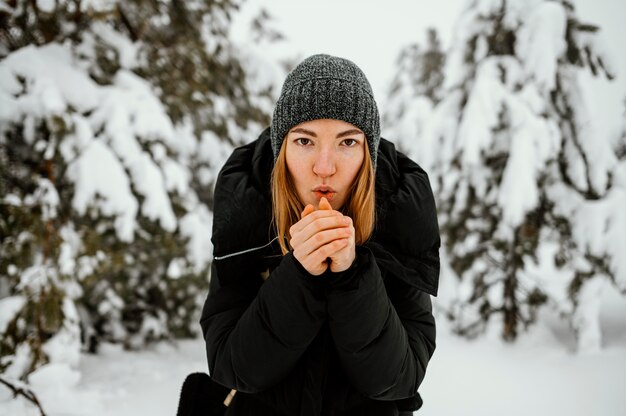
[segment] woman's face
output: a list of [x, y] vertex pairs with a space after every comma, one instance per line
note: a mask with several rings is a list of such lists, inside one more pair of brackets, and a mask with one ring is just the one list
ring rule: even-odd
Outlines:
[[317, 208], [322, 196], [326, 197], [333, 209], [339, 210], [347, 199], [349, 191], [360, 169], [365, 157], [365, 142], [366, 138], [363, 132], [352, 124], [343, 121], [331, 119], [320, 119], [301, 123], [291, 128], [286, 137], [286, 161], [288, 170], [292, 177], [300, 200], [304, 205], [311, 204]]

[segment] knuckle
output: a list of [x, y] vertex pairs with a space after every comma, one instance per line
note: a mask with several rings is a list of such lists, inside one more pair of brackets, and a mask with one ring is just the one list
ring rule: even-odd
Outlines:
[[311, 256], [311, 264], [316, 266], [317, 267], [321, 267], [322, 260], [321, 260], [319, 255], [317, 254]]

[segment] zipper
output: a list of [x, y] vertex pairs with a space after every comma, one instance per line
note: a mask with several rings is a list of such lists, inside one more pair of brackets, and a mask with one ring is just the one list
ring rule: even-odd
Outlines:
[[221, 260], [232, 257], [258, 250], [269, 246], [275, 241], [278, 239], [278, 235], [268, 243], [262, 246], [257, 247], [248, 249], [241, 251], [221, 256], [214, 256], [214, 260]]

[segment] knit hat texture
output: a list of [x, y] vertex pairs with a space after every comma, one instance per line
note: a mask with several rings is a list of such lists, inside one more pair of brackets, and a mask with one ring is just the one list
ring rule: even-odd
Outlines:
[[350, 60], [325, 54], [316, 54], [307, 58], [288, 74], [275, 107], [271, 127], [271, 143], [275, 162], [278, 156], [284, 137], [292, 127], [303, 122], [319, 119], [336, 119], [350, 123], [362, 130], [366, 136], [367, 142], [374, 167], [376, 167], [377, 153], [380, 140], [380, 119], [378, 110], [369, 81], [359, 67]]

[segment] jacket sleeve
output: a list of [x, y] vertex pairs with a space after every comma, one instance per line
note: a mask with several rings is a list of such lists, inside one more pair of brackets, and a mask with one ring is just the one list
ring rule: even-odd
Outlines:
[[357, 257], [352, 267], [343, 273], [338, 273], [331, 279], [331, 289], [328, 293], [328, 305], [329, 325], [339, 357], [348, 376], [357, 390], [369, 398], [381, 400], [395, 400], [414, 396], [425, 375], [428, 362], [434, 352], [436, 331], [430, 295], [393, 276], [387, 276], [385, 285], [374, 256], [367, 247], [357, 246]]
[[271, 387], [287, 376], [318, 332], [326, 318], [326, 305], [323, 283], [310, 277], [290, 253], [283, 257], [280, 263], [258, 290], [242, 285], [240, 278], [236, 284], [222, 286], [216, 272], [217, 268], [213, 264], [209, 294], [202, 312], [201, 325], [205, 339], [210, 376], [218, 383], [245, 393], [256, 393]]

